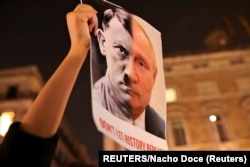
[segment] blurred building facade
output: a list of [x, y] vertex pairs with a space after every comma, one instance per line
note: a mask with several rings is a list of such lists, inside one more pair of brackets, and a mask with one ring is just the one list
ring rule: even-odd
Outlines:
[[182, 54], [169, 57], [164, 59], [164, 66], [166, 86], [167, 110], [167, 137], [170, 150], [250, 150], [250, 47], [225, 50], [219, 50], [211, 52], [204, 52], [184, 55]]
[[[164, 58], [164, 66], [166, 86], [167, 108], [167, 137], [168, 145], [170, 150], [250, 150], [250, 47], [209, 52], [205, 52], [175, 56]], [[7, 122], [20, 121], [38, 93], [42, 89], [44, 82], [36, 66], [27, 66], [25, 67], [5, 69], [0, 70], [0, 124], [1, 134], [3, 137], [2, 131], [6, 130], [3, 119], [6, 115], [10, 116]], [[52, 167], [63, 166], [69, 162], [80, 161], [91, 164], [85, 147], [74, 134], [66, 120], [64, 118], [59, 130], [60, 138], [52, 163]], [[126, 150], [126, 149], [105, 136], [103, 144], [103, 150]]]
[[[31, 105], [34, 99], [42, 88], [44, 84], [43, 79], [38, 69], [34, 64], [29, 66], [19, 67], [14, 68], [2, 69], [0, 71], [0, 137], [0, 143], [1, 143], [8, 128], [10, 124], [14, 121], [20, 121]], [[59, 140], [53, 160], [51, 166], [54, 167], [61, 167], [73, 162], [80, 162], [86, 164], [90, 164], [92, 163], [88, 155], [85, 147], [79, 140], [70, 127], [70, 126], [66, 119], [64, 118], [60, 126], [59, 131]]]

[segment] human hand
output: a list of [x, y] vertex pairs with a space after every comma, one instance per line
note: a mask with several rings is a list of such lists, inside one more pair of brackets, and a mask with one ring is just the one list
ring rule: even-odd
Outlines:
[[90, 33], [92, 33], [96, 34], [96, 33], [98, 25], [97, 15], [96, 17], [97, 12], [92, 6], [85, 4], [78, 4], [73, 11], [68, 13], [67, 16], [67, 23], [71, 41], [71, 47], [81, 49], [79, 48], [85, 49], [89, 49], [90, 45]]

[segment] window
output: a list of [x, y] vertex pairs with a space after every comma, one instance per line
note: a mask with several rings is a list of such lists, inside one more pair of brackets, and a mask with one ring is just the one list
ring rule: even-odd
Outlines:
[[175, 89], [173, 88], [167, 88], [165, 92], [166, 94], [166, 100], [168, 103], [175, 102], [177, 99], [177, 94]]
[[172, 67], [168, 66], [164, 66], [164, 71], [167, 72], [171, 72], [172, 71]]
[[18, 90], [18, 86], [16, 85], [11, 85], [13, 86], [9, 86], [6, 98], [8, 99], [12, 99], [17, 97]]
[[248, 120], [249, 125], [250, 127], [250, 95], [246, 95], [248, 96], [244, 96], [240, 101], [240, 105], [242, 108], [242, 110], [246, 116]]
[[173, 120], [172, 122], [171, 120], [172, 133], [175, 141], [175, 145], [179, 146], [182, 145], [186, 145], [186, 138], [185, 133], [182, 122], [181, 120]]
[[244, 63], [244, 59], [240, 58], [238, 59], [232, 60], [230, 61], [231, 65], [243, 64]]
[[206, 63], [195, 63], [197, 64], [193, 64], [193, 68], [195, 69], [199, 69], [208, 67], [208, 64]]
[[216, 82], [212, 81], [208, 81], [204, 82], [201, 82], [197, 84], [197, 88], [200, 96], [208, 97], [215, 96], [219, 94], [219, 90], [217, 85]]
[[13, 111], [5, 111], [1, 113], [0, 116], [0, 135], [5, 136], [6, 133], [11, 123], [13, 122], [15, 114]]
[[211, 122], [213, 127], [216, 131], [218, 135], [219, 140], [222, 142], [229, 141], [230, 139], [227, 128], [226, 127], [225, 120], [224, 122], [223, 116], [215, 115], [210, 115], [209, 120], [210, 118], [210, 122]]

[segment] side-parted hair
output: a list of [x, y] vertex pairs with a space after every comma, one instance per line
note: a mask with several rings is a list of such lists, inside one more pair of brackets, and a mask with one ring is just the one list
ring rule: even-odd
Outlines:
[[108, 28], [109, 28], [110, 25], [109, 24], [110, 20], [112, 20], [112, 18], [116, 17], [121, 23], [126, 30], [131, 34], [131, 17], [129, 13], [122, 9], [118, 8], [114, 8], [112, 9], [108, 9], [104, 11], [104, 14], [102, 22], [102, 27], [104, 31]]

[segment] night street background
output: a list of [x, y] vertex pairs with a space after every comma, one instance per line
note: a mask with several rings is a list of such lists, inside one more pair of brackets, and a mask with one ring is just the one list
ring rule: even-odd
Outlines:
[[[65, 17], [67, 12], [71, 11], [80, 2], [77, 0], [0, 0], [0, 69], [23, 66], [33, 64], [37, 65], [45, 81], [50, 77], [67, 53], [70, 44]], [[141, 17], [147, 21], [162, 33], [163, 47], [164, 57], [172, 56], [177, 53], [203, 50], [205, 49], [204, 38], [212, 31], [216, 29], [225, 29], [225, 25], [222, 20], [224, 16], [228, 17], [235, 31], [236, 35], [231, 38], [233, 44], [242, 45], [250, 43], [250, 36], [244, 35], [245, 31], [239, 22], [238, 15], [244, 15], [248, 20], [250, 26], [250, 4], [249, 0], [113, 0], [114, 3], [118, 4], [133, 13]], [[83, 143], [87, 146], [88, 152], [92, 159], [98, 159], [98, 152], [102, 147], [101, 135], [97, 130], [92, 119], [91, 110], [89, 58], [88, 58], [81, 71], [67, 107], [65, 116], [69, 121], [73, 129]], [[83, 0], [83, 2], [91, 4], [94, 0]]]

